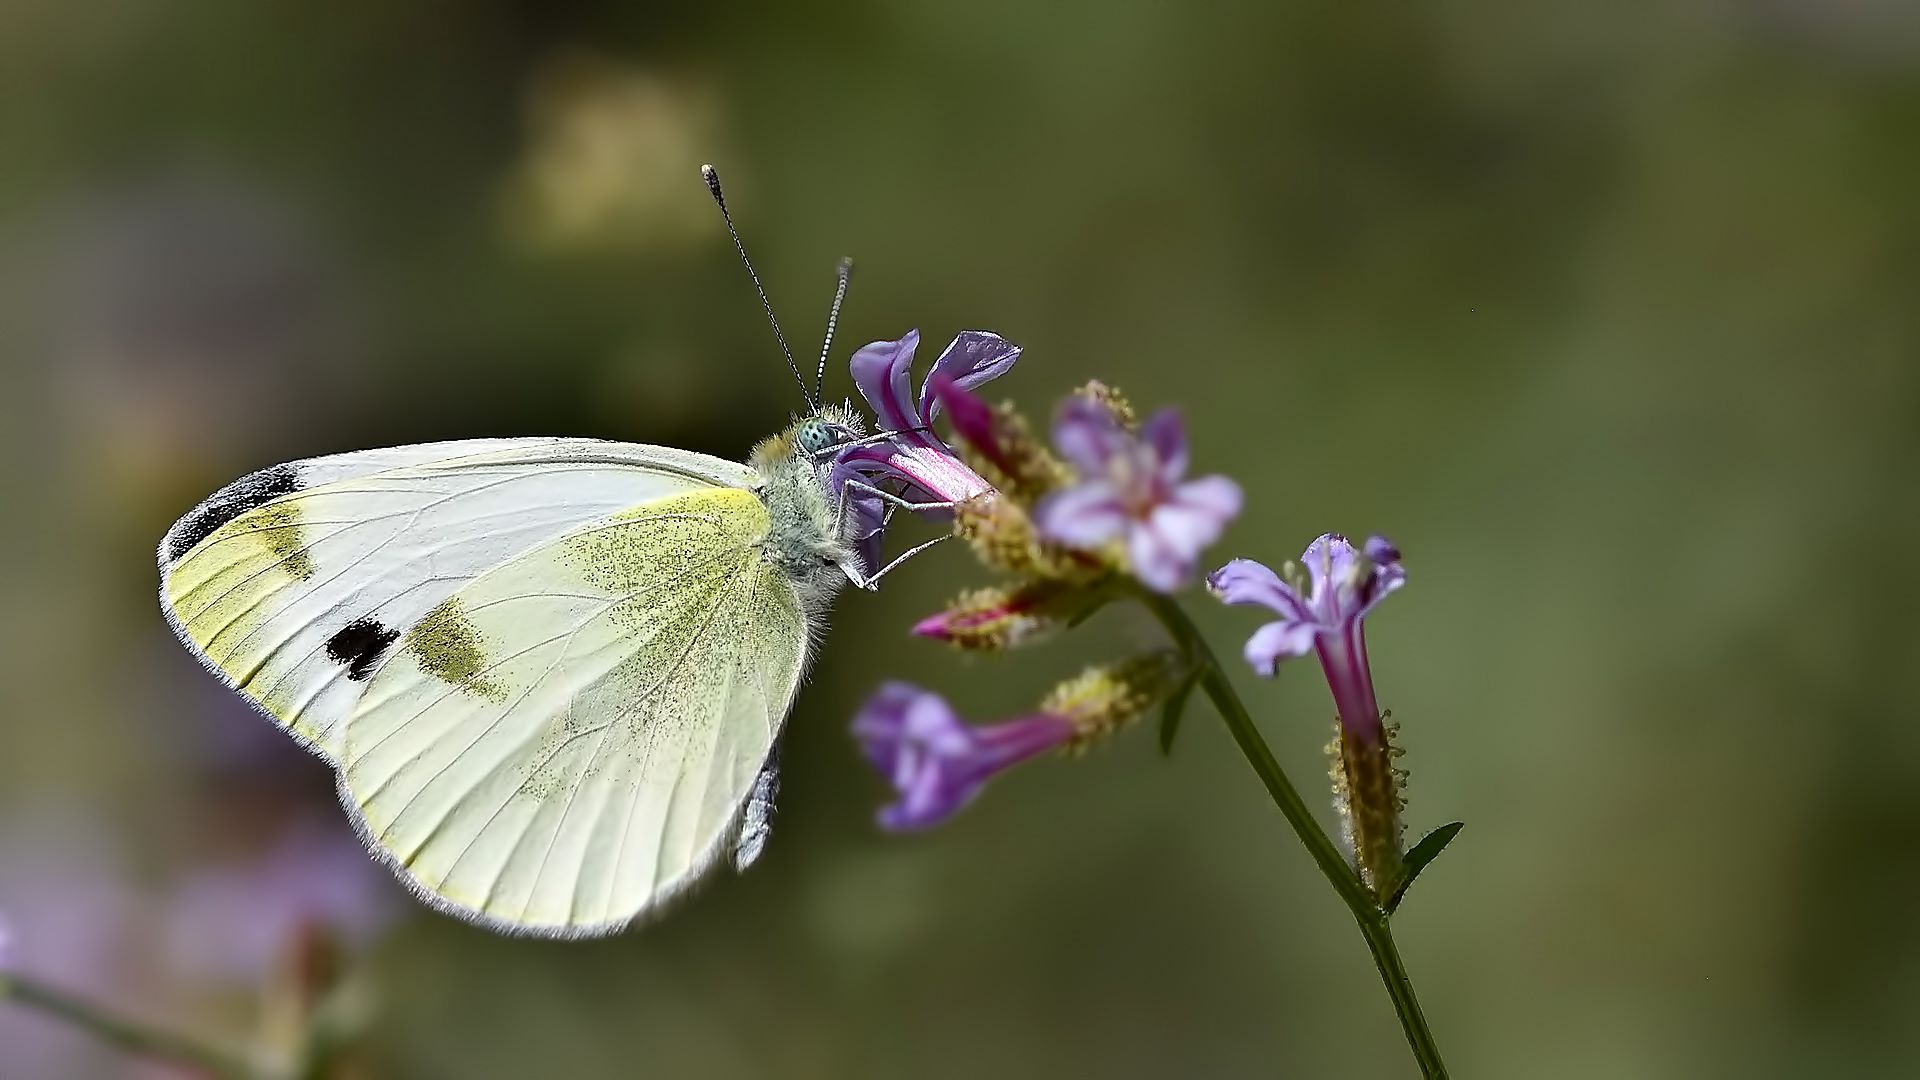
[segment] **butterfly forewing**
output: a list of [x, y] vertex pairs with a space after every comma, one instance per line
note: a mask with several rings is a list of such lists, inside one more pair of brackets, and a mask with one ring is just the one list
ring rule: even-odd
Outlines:
[[794, 588], [760, 554], [768, 526], [767, 508], [747, 490], [711, 487], [656, 499], [554, 540], [463, 584], [418, 620], [367, 684], [341, 739], [341, 789], [369, 839], [424, 893], [468, 917], [505, 929], [555, 935], [615, 930], [684, 887], [731, 848], [741, 810], [774, 743], [806, 660], [807, 622]]
[[584, 439], [527, 438], [470, 440], [345, 454], [276, 466], [237, 481], [205, 501], [170, 530], [160, 547], [162, 605], [177, 633], [205, 663], [329, 761], [337, 757], [339, 725], [405, 633], [480, 574], [627, 508], [686, 491], [750, 485], [755, 476], [744, 466], [678, 450]]

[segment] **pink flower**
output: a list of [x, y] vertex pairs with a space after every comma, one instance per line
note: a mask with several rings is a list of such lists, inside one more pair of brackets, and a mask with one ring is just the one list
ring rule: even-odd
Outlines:
[[1123, 541], [1132, 572], [1142, 583], [1159, 592], [1173, 592], [1192, 576], [1200, 553], [1215, 541], [1242, 507], [1242, 491], [1233, 480], [1219, 474], [1185, 481], [1189, 455], [1183, 424], [1175, 410], [1164, 410], [1149, 419], [1137, 437], [1122, 428], [1109, 409], [1090, 398], [1075, 396], [1061, 408], [1052, 433], [1057, 450], [1078, 470], [1080, 482], [1045, 497], [1035, 509], [1035, 521], [1042, 534], [1071, 548], [1096, 548], [1118, 539]]
[[1288, 581], [1260, 562], [1236, 559], [1209, 576], [1208, 587], [1226, 604], [1258, 604], [1279, 613], [1282, 617], [1259, 628], [1245, 644], [1245, 658], [1258, 674], [1272, 676], [1280, 659], [1317, 651], [1343, 726], [1367, 745], [1380, 743], [1383, 729], [1369, 667], [1363, 628], [1364, 617], [1380, 600], [1403, 585], [1406, 578], [1398, 549], [1383, 537], [1373, 536], [1359, 552], [1342, 536], [1330, 533], [1313, 540], [1298, 563], [1285, 566]]

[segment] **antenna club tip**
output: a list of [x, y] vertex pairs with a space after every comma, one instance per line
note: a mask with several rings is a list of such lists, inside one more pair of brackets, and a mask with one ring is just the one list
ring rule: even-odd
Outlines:
[[836, 269], [838, 274], [843, 277], [850, 276], [853, 268], [853, 259], [850, 257], [843, 257], [838, 260]]
[[709, 183], [711, 183], [717, 180], [717, 171], [711, 163], [703, 163], [700, 167], [700, 172], [703, 179]]

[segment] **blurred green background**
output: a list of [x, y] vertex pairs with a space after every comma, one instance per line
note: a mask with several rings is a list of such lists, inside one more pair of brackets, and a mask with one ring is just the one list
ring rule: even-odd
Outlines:
[[[838, 605], [831, 642], [792, 719], [781, 817], [766, 859], [644, 930], [589, 944], [505, 940], [421, 910], [352, 848], [325, 773], [195, 667], [155, 610], [152, 546], [173, 519], [231, 477], [278, 460], [375, 445], [513, 433], [593, 434], [740, 456], [799, 403], [695, 170], [714, 160], [790, 335], [807, 352], [843, 253], [859, 260], [829, 392], [846, 393], [844, 347], [921, 327], [933, 353], [959, 328], [993, 328], [1028, 348], [1001, 390], [1036, 412], [1089, 376], [1189, 414], [1198, 468], [1239, 477], [1250, 507], [1212, 557], [1288, 558], [1318, 531], [1387, 532], [1406, 550], [1412, 583], [1371, 619], [1375, 674], [1409, 747], [1412, 828], [1468, 822], [1396, 919], [1402, 949], [1459, 1077], [1895, 1075], [1920, 1063], [1915, 683], [1913, 454], [1920, 443], [1920, 8], [1896, 0], [1382, 5], [1023, 4], [247, 3], [236, 0], [7, 0], [0, 15], [0, 895], [17, 963], [144, 1017], [240, 1038], [261, 1026], [260, 993], [304, 920], [335, 927], [366, 994], [365, 1077], [1408, 1076], [1413, 1067], [1357, 933], [1215, 721], [1197, 710], [1171, 760], [1139, 729], [1084, 759], [1020, 769], [949, 826], [911, 838], [881, 835], [870, 818], [885, 796], [845, 731], [859, 700], [885, 676], [940, 687], [976, 719], [1023, 710], [1054, 678], [1151, 633], [1119, 611], [1050, 648], [966, 662], [904, 632], [980, 571], [949, 549]], [[1295, 780], [1320, 792], [1332, 703], [1306, 665], [1243, 686]], [[180, 1076], [110, 1055], [34, 1016], [0, 1009], [0, 1077]], [[1225, 652], [1255, 620], [1187, 598]]]

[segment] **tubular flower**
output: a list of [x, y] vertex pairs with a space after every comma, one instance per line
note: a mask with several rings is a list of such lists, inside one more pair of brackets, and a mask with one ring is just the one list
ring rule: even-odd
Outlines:
[[941, 696], [901, 681], [884, 684], [857, 715], [852, 728], [871, 762], [894, 785], [899, 800], [881, 810], [878, 821], [886, 829], [901, 831], [923, 828], [940, 823], [972, 801], [989, 779], [1012, 765], [1067, 744], [1075, 734], [1075, 725], [1066, 717], [1044, 713], [986, 726], [968, 726]]
[[1279, 575], [1261, 563], [1238, 558], [1210, 575], [1207, 585], [1226, 604], [1257, 604], [1277, 612], [1282, 618], [1258, 628], [1245, 645], [1245, 658], [1258, 674], [1271, 677], [1282, 658], [1317, 653], [1338, 713], [1338, 735], [1331, 747], [1336, 800], [1346, 837], [1365, 880], [1383, 899], [1397, 886], [1401, 872], [1401, 788], [1406, 775], [1392, 764], [1399, 753], [1375, 696], [1364, 635], [1363, 620], [1374, 605], [1406, 582], [1399, 550], [1382, 536], [1371, 537], [1358, 552], [1343, 536], [1328, 533], [1311, 542], [1299, 564], [1287, 563]]
[[1034, 518], [1041, 535], [1067, 546], [1084, 550], [1099, 549], [1118, 542], [1124, 549], [1128, 566], [1142, 583], [1159, 592], [1172, 592], [1191, 577], [1199, 555], [1240, 511], [1243, 495], [1234, 480], [1217, 475], [1185, 480], [1189, 457], [1185, 429], [1176, 411], [1165, 409], [1149, 419], [1137, 436], [1126, 429], [1108, 405], [1087, 395], [1074, 395], [1062, 406], [1053, 430], [1054, 445], [1076, 470], [1079, 482], [1046, 496], [1035, 508]]
[[1173, 681], [1175, 665], [1171, 655], [1155, 653], [1116, 664], [1091, 668], [1056, 688], [1035, 714], [988, 725], [967, 725], [941, 696], [905, 682], [887, 682], [871, 697], [854, 720], [853, 731], [871, 762], [892, 784], [899, 799], [879, 812], [880, 825], [899, 832], [937, 825], [970, 803], [991, 778], [1013, 765], [1053, 750], [1079, 751], [1130, 723], [1165, 696]]
[[942, 409], [936, 388], [949, 385], [978, 386], [1007, 371], [1018, 358], [1021, 350], [993, 333], [969, 330], [958, 335], [937, 361], [917, 400], [911, 393], [911, 363], [919, 338], [918, 331], [910, 331], [900, 340], [874, 342], [854, 352], [849, 369], [858, 390], [876, 414], [879, 431], [874, 439], [853, 439], [834, 455], [825, 481], [830, 492], [844, 492], [854, 521], [853, 540], [868, 569], [877, 567], [888, 504], [879, 496], [845, 486], [854, 479], [876, 487], [891, 482], [906, 499], [957, 504], [991, 494], [994, 488], [933, 433], [932, 426]]
[[1298, 563], [1282, 567], [1286, 580], [1258, 561], [1235, 559], [1208, 577], [1209, 589], [1229, 605], [1256, 604], [1273, 610], [1282, 617], [1258, 629], [1246, 642], [1245, 658], [1258, 674], [1271, 677], [1279, 660], [1316, 651], [1329, 683], [1343, 727], [1367, 741], [1378, 741], [1382, 723], [1370, 675], [1362, 620], [1376, 603], [1406, 582], [1399, 551], [1383, 537], [1370, 537], [1361, 553], [1345, 537], [1330, 533], [1313, 540]]
[[898, 340], [874, 342], [854, 352], [849, 365], [855, 385], [877, 417], [880, 433], [887, 438], [848, 447], [834, 458], [834, 475], [898, 479], [924, 500], [957, 503], [992, 492], [992, 487], [934, 434], [932, 427], [943, 407], [935, 387], [950, 384], [967, 390], [1002, 375], [1016, 362], [1022, 350], [991, 332], [969, 331], [960, 333], [936, 361], [917, 399], [911, 392], [911, 365], [920, 337], [915, 330]]
[[963, 446], [968, 463], [1002, 493], [1021, 505], [1030, 505], [1048, 493], [1071, 482], [1071, 470], [1048, 451], [1042, 442], [1033, 436], [1023, 416], [1009, 404], [992, 407], [954, 379], [938, 376], [929, 378], [929, 384]]

